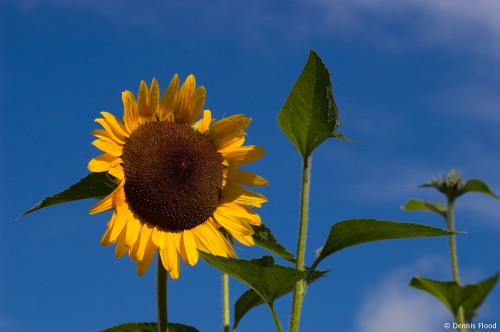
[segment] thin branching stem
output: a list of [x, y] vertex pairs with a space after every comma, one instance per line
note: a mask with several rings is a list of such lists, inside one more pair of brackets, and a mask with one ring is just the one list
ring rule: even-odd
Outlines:
[[276, 328], [278, 332], [282, 332], [283, 330], [282, 326], [276, 311], [273, 304], [272, 303], [268, 305], [272, 313], [273, 317], [276, 327]]

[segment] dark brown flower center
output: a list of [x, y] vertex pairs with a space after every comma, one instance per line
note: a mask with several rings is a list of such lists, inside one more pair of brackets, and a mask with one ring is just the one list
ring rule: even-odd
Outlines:
[[144, 124], [131, 134], [124, 146], [122, 158], [125, 175], [125, 193], [126, 199], [133, 212], [145, 221], [157, 226], [164, 231], [178, 232], [184, 230], [190, 229], [203, 223], [210, 217], [218, 206], [223, 178], [223, 169], [221, 157], [209, 139], [188, 127], [180, 124], [161, 121], [157, 121]]

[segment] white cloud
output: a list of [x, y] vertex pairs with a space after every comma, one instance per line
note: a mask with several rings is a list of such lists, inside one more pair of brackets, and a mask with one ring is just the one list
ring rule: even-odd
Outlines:
[[[184, 17], [189, 17], [189, 22], [196, 22], [196, 28], [215, 35], [244, 34], [250, 39], [264, 39], [271, 33], [289, 42], [317, 36], [329, 38], [343, 35], [347, 37], [354, 33], [371, 39], [385, 47], [406, 48], [421, 45], [438, 45], [447, 41], [457, 42], [461, 48], [471, 48], [484, 54], [498, 54], [500, 50], [500, 22], [497, 18], [497, 14], [500, 10], [500, 0], [456, 0], [450, 1], [420, 0], [404, 0], [400, 1], [384, 0], [285, 0], [269, 2], [265, 0], [239, 1], [218, 0], [209, 4], [201, 1], [178, 2], [154, 1], [145, 4], [134, 1], [103, 0], [74, 1], [66, 0], [4, 0], [4, 3], [11, 3], [26, 10], [31, 10], [48, 5], [59, 6], [89, 10], [104, 16], [117, 24], [141, 26], [167, 31], [177, 27]], [[249, 39], [242, 39], [247, 43]]]
[[497, 14], [500, 10], [500, 2], [493, 0], [482, 0], [473, 2], [466, 0], [445, 1], [423, 0], [404, 0], [400, 1], [384, 0], [357, 0], [353, 1], [345, 0], [341, 1], [315, 0], [316, 6], [321, 9], [323, 25], [328, 26], [333, 30], [343, 28], [350, 32], [355, 31], [370, 35], [387, 46], [404, 44], [408, 47], [417, 44], [430, 44], [435, 45], [443, 42], [452, 41], [457, 42], [468, 41], [461, 44], [462, 48], [472, 47], [476, 50], [486, 54], [500, 52], [500, 22], [497, 18]]
[[440, 302], [427, 294], [415, 289], [411, 288], [406, 285], [417, 271], [424, 274], [430, 270], [439, 270], [445, 264], [441, 259], [431, 258], [433, 259], [422, 259], [411, 266], [396, 270], [386, 275], [384, 279], [375, 284], [372, 289], [367, 292], [358, 312], [355, 332], [395, 332], [399, 331], [412, 332], [429, 332], [440, 331], [445, 322], [452, 322], [452, 316]]

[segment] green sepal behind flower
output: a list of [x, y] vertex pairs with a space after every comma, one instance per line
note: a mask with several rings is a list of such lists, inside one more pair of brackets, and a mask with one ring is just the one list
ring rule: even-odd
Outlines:
[[500, 199], [500, 197], [493, 192], [486, 183], [481, 180], [477, 179], [471, 179], [464, 183], [463, 177], [462, 173], [455, 169], [452, 169], [447, 176], [436, 179], [419, 186], [420, 187], [434, 187], [447, 196], [448, 200], [452, 202], [457, 198], [462, 195], [468, 192], [477, 192], [486, 194], [496, 199]]

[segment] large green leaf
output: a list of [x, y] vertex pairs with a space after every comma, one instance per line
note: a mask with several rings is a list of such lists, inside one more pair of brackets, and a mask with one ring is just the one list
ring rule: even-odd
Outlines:
[[[124, 323], [102, 331], [103, 332], [157, 332], [157, 323]], [[196, 328], [189, 326], [181, 324], [175, 323], [169, 323], [168, 326], [169, 332], [199, 332]]]
[[203, 260], [221, 271], [249, 286], [269, 305], [284, 292], [295, 284], [296, 282], [304, 277], [304, 273], [296, 269], [275, 264], [272, 256], [266, 256], [256, 259], [248, 260], [232, 258], [227, 258], [216, 256], [200, 251], [200, 255]]
[[493, 192], [488, 186], [487, 184], [482, 181], [478, 179], [471, 179], [466, 182], [466, 183], [463, 189], [463, 192], [478, 192], [486, 194], [496, 199], [500, 199], [500, 197]]
[[272, 234], [270, 229], [264, 225], [259, 226], [252, 226], [255, 233], [252, 236], [255, 242], [255, 244], [280, 257], [291, 262], [295, 262], [295, 259], [292, 253], [279, 243], [276, 238]]
[[311, 268], [312, 270], [326, 257], [336, 252], [351, 246], [369, 242], [395, 239], [428, 237], [455, 234], [446, 230], [419, 224], [397, 222], [385, 220], [365, 219], [351, 219], [336, 223], [331, 228], [327, 239]]
[[[248, 289], [245, 293], [244, 292], [236, 302], [234, 308], [234, 328], [236, 328], [239, 323], [244, 316], [252, 309], [256, 307], [265, 303], [263, 299], [252, 289]], [[329, 271], [315, 271], [312, 275], [311, 281], [309, 279], [309, 284], [315, 281], [328, 272]], [[280, 294], [276, 297], [280, 297], [284, 295], [293, 291], [293, 286], [295, 285], [290, 285], [290, 287], [286, 289], [281, 289]]]
[[476, 283], [477, 289], [472, 296], [471, 296], [462, 304], [464, 312], [465, 320], [469, 321], [477, 315], [477, 311], [490, 291], [491, 291], [496, 284], [499, 278], [499, 274], [497, 274], [477, 284]]
[[446, 218], [447, 211], [447, 207], [445, 204], [434, 202], [429, 202], [423, 201], [416, 199], [411, 199], [401, 208], [405, 211], [420, 211], [433, 212], [438, 214], [445, 218]]
[[111, 193], [117, 186], [114, 180], [114, 178], [105, 172], [100, 173], [91, 173], [77, 183], [72, 185], [67, 189], [54, 195], [47, 197], [35, 206], [22, 214], [19, 218], [40, 209], [54, 205], [83, 199], [94, 198], [100, 199]]
[[335, 137], [346, 139], [343, 135], [335, 132], [338, 125], [338, 110], [333, 95], [333, 90], [330, 78], [330, 73], [318, 55], [311, 49], [306, 65], [293, 87], [278, 116], [278, 122], [280, 127], [285, 134], [296, 147], [303, 157], [310, 155], [315, 148], [328, 138]]
[[461, 286], [455, 282], [446, 282], [429, 279], [419, 276], [415, 276], [408, 285], [410, 286], [425, 291], [434, 296], [446, 305], [455, 317], [456, 316], [461, 305], [471, 298], [480, 287], [476, 285], [471, 285]]

